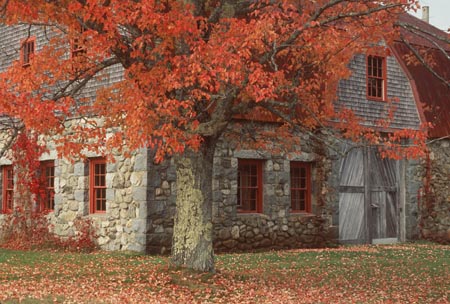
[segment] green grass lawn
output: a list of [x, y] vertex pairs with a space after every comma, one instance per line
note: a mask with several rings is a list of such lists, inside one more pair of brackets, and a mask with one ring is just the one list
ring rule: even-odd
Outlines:
[[201, 274], [171, 267], [167, 257], [150, 256], [128, 253], [113, 253], [99, 252], [88, 254], [41, 251], [16, 251], [0, 249], [0, 303], [7, 303], [196, 303], [450, 303], [450, 247], [431, 244], [401, 244], [388, 246], [354, 246], [329, 249], [274, 251], [258, 253], [230, 254], [218, 255], [216, 260], [217, 274]]

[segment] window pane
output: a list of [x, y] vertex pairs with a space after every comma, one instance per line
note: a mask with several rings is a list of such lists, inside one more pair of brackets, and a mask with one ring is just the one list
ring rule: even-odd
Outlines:
[[90, 196], [91, 212], [106, 212], [106, 163], [105, 159], [95, 159], [91, 160], [90, 171], [91, 187], [90, 192]]
[[367, 94], [369, 97], [384, 98], [384, 91], [385, 73], [386, 73], [383, 69], [384, 57], [376, 56], [367, 56]]
[[34, 52], [34, 41], [25, 41], [22, 47], [22, 53], [23, 63], [25, 64], [29, 64], [31, 56]]
[[12, 165], [7, 165], [9, 166], [4, 166], [2, 169], [2, 173], [3, 181], [2, 179], [3, 187], [3, 192], [2, 190], [3, 198], [2, 211], [4, 212], [8, 212], [12, 210], [13, 209], [14, 197], [14, 171]]
[[382, 73], [381, 75], [382, 69], [382, 59], [379, 57], [377, 57], [377, 73], [378, 71], [377, 75], [378, 77], [382, 77]]
[[311, 190], [310, 187], [310, 175], [311, 165], [310, 163], [296, 162], [291, 162], [291, 207], [292, 211], [297, 211], [308, 212], [311, 210], [310, 203]]
[[39, 172], [40, 176], [40, 190], [39, 188], [40, 197], [38, 198], [40, 211], [49, 210], [54, 210], [54, 181], [55, 167], [53, 161], [45, 161], [40, 163], [40, 168]]
[[238, 169], [238, 189], [237, 206], [240, 211], [249, 212], [257, 212], [261, 209], [260, 194], [261, 189], [260, 188], [260, 161], [252, 160], [239, 160]]

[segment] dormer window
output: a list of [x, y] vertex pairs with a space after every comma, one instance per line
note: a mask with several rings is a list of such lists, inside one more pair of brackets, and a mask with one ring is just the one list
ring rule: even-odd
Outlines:
[[29, 38], [23, 42], [21, 48], [21, 57], [22, 67], [26, 67], [30, 66], [32, 57], [34, 56], [35, 48], [35, 38]]
[[375, 100], [386, 100], [386, 57], [369, 55], [367, 57], [367, 98]]

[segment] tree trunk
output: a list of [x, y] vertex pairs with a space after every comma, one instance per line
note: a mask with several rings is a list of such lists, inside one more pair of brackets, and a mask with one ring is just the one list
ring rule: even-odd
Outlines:
[[203, 143], [203, 150], [198, 152], [186, 151], [183, 155], [176, 157], [177, 183], [176, 213], [174, 221], [174, 226], [172, 246], [172, 261], [175, 265], [189, 268], [197, 271], [208, 272], [214, 272], [214, 258], [212, 238], [212, 172], [213, 164], [214, 144]]

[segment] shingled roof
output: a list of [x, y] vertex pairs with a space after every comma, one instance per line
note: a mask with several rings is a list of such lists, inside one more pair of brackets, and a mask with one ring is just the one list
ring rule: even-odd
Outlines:
[[414, 64], [409, 62], [407, 58], [413, 54], [408, 44], [415, 48], [426, 52], [427, 56], [432, 57], [435, 64], [430, 68], [448, 82], [450, 82], [450, 44], [437, 38], [442, 37], [449, 39], [450, 35], [427, 23], [409, 14], [404, 14], [399, 18], [400, 30], [400, 38], [392, 44], [392, 49], [398, 60], [403, 67], [411, 82], [418, 107], [421, 112], [422, 120], [433, 124], [433, 126], [429, 131], [429, 138], [438, 138], [450, 136], [450, 87], [437, 77], [423, 64], [418, 63]]

